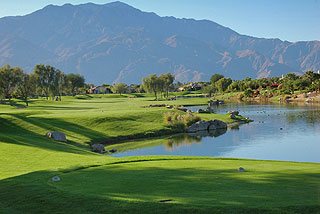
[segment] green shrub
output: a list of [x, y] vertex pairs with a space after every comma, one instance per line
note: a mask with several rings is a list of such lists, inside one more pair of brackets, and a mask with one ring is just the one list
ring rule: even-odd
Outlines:
[[177, 121], [179, 120], [175, 121], [169, 126], [175, 131], [180, 132], [181, 132], [185, 131], [186, 127], [183, 121]]
[[191, 113], [187, 113], [184, 117], [184, 122], [186, 126], [190, 126], [192, 124], [201, 120], [199, 116], [192, 115]]
[[168, 112], [164, 114], [163, 117], [166, 124], [168, 124], [172, 123], [173, 114], [172, 116], [171, 112]]
[[173, 129], [175, 130], [179, 130], [180, 131], [185, 130], [185, 128], [196, 122], [200, 120], [200, 117], [198, 116], [193, 115], [189, 112], [184, 115], [181, 115], [177, 112], [168, 112], [163, 115], [163, 116], [165, 123]]
[[281, 89], [280, 92], [281, 94], [285, 95], [289, 95], [292, 93], [287, 89]]
[[246, 89], [244, 93], [244, 96], [247, 97], [252, 97], [254, 93], [253, 90], [250, 89]]

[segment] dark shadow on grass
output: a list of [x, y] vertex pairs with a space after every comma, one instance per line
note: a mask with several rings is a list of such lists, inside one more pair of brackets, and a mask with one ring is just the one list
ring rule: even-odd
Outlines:
[[46, 110], [87, 110], [94, 109], [96, 108], [88, 107], [81, 107], [69, 106], [71, 107], [65, 106], [57, 106], [47, 105], [49, 106], [42, 105], [38, 105], [34, 107], [33, 108], [33, 109], [42, 108], [44, 108]]
[[[290, 174], [282, 173], [272, 173], [273, 178], [266, 184], [260, 184], [233, 177], [234, 171], [230, 170], [177, 169], [173, 170], [155, 167], [148, 169], [140, 168], [129, 170], [120, 166], [111, 165], [107, 168], [94, 168], [64, 175], [59, 175], [62, 179], [57, 183], [52, 183], [49, 179], [58, 174], [48, 171], [41, 171], [6, 179], [0, 181], [0, 205], [2, 213], [41, 213], [181, 213], [185, 214], [198, 213], [203, 213], [266, 214], [276, 213], [291, 214], [314, 214], [319, 213], [320, 207], [317, 203], [317, 198], [313, 198], [315, 205], [304, 205], [303, 203], [317, 191], [315, 187], [314, 179], [306, 179], [315, 174], [297, 174], [293, 179]], [[281, 191], [285, 191], [289, 197], [287, 206], [268, 206], [269, 202], [281, 200], [282, 195]], [[179, 202], [182, 198], [186, 204], [161, 203], [158, 201], [169, 199]], [[141, 201], [116, 200], [110, 197], [125, 197], [134, 199], [140, 197]], [[296, 206], [292, 200], [292, 193], [298, 193], [305, 191], [304, 195], [295, 195], [294, 199], [299, 200]], [[82, 193], [73, 193], [67, 190], [78, 190]], [[252, 206], [256, 201], [261, 205], [257, 207]], [[304, 182], [304, 187], [296, 185]], [[205, 203], [197, 204], [202, 199]], [[189, 179], [192, 176], [200, 179]], [[58, 190], [53, 186], [59, 186]], [[214, 174], [215, 176], [207, 176]]]
[[[67, 143], [59, 142], [49, 139], [45, 137], [45, 133], [36, 133], [31, 131], [26, 128], [19, 126], [15, 124], [8, 118], [0, 117], [0, 140], [4, 142], [12, 143], [22, 145], [37, 147], [45, 149], [67, 152], [74, 153], [89, 153], [89, 151], [82, 150], [90, 147], [83, 145], [70, 141]], [[66, 130], [72, 133], [84, 136], [94, 141], [97, 140], [102, 140], [108, 137], [107, 135], [98, 132], [86, 127], [54, 118], [39, 118], [25, 117], [18, 114], [1, 114], [4, 115], [8, 115], [14, 118], [14, 120], [21, 120], [29, 124], [40, 127], [49, 131], [62, 131]], [[68, 134], [67, 137], [68, 140]]]
[[[261, 176], [268, 179], [256, 179], [255, 174], [249, 171], [241, 174], [245, 176], [252, 173], [252, 177], [244, 177], [238, 176], [237, 165], [235, 169], [207, 170], [194, 168], [172, 169], [157, 167], [156, 160], [154, 165], [146, 167], [140, 167], [136, 163], [132, 163], [130, 168], [121, 165], [115, 165], [103, 167], [97, 167], [73, 172], [61, 176], [65, 183], [57, 184], [59, 188], [73, 191], [81, 188], [81, 194], [93, 194], [97, 197], [107, 197], [105, 198], [117, 197], [126, 199], [139, 200], [147, 202], [163, 200], [170, 198], [174, 201], [190, 205], [203, 206], [259, 207], [272, 208], [277, 207], [300, 206], [313, 206], [318, 205], [318, 191], [320, 176], [319, 172], [312, 173], [286, 172], [266, 172]], [[72, 182], [74, 177], [77, 177], [77, 183]], [[82, 186], [83, 182], [87, 185]]]

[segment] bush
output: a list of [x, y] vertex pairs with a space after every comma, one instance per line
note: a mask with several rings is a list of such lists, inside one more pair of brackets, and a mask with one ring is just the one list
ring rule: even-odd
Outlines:
[[291, 92], [287, 89], [281, 89], [280, 92], [281, 94], [286, 95], [291, 95]]
[[184, 122], [186, 126], [189, 126], [194, 123], [200, 121], [200, 117], [199, 116], [195, 116], [190, 113], [187, 113], [184, 117]]
[[247, 97], [252, 97], [254, 93], [253, 90], [250, 89], [246, 89], [244, 93], [244, 96]]
[[184, 132], [186, 128], [185, 124], [181, 121], [177, 121], [173, 122], [170, 126], [174, 131], [180, 132]]
[[169, 126], [175, 130], [184, 131], [186, 127], [187, 127], [196, 122], [200, 120], [200, 118], [199, 116], [195, 116], [190, 113], [184, 114], [186, 115], [181, 115], [177, 112], [168, 112], [163, 115], [163, 116], [165, 123]]

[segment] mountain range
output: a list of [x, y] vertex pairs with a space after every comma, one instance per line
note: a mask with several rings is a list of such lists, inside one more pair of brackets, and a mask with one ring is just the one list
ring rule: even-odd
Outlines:
[[24, 16], [16, 16], [4, 17], [0, 19], [0, 67], [8, 63], [12, 66], [19, 66], [28, 72], [32, 72], [36, 64], [49, 64], [67, 73], [79, 73], [84, 76], [87, 82], [98, 84], [119, 82], [132, 83], [140, 83], [142, 78], [153, 73], [157, 74], [170, 72], [175, 75], [177, 81], [185, 82], [194, 81], [208, 81], [211, 75], [217, 72], [233, 79], [242, 79], [246, 77], [257, 78], [276, 76], [292, 72], [302, 73], [308, 70], [320, 70], [320, 41], [312, 41], [290, 42], [277, 39], [257, 38], [239, 34], [231, 29], [207, 20], [181, 19], [173, 17], [161, 17], [154, 13], [144, 12], [121, 2], [114, 2], [102, 5], [90, 3], [78, 5], [66, 4], [62, 6], [49, 5], [42, 9]]

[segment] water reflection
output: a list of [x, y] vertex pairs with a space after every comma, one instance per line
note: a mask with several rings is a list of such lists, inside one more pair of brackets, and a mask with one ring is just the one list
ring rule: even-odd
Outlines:
[[[217, 113], [225, 113], [231, 110], [238, 110], [240, 114], [246, 117], [250, 117], [254, 122], [230, 128], [226, 133], [225, 130], [219, 130], [212, 132], [205, 132], [188, 135], [183, 135], [173, 136], [169, 138], [163, 138], [162, 143], [160, 138], [158, 145], [132, 150], [112, 155], [118, 157], [125, 156], [148, 155], [178, 155], [197, 156], [228, 157], [271, 160], [299, 161], [308, 162], [320, 162], [320, 110], [319, 105], [313, 104], [289, 104], [285, 105], [281, 104], [266, 104], [262, 105], [238, 103], [230, 103], [228, 104], [216, 106], [214, 111]], [[196, 112], [198, 108], [204, 108], [202, 105], [195, 107], [187, 107]], [[154, 143], [150, 140], [150, 144]]]
[[186, 134], [176, 135], [167, 140], [167, 141], [165, 144], [165, 148], [169, 151], [175, 151], [173, 150], [182, 146], [187, 146], [191, 145], [195, 143], [198, 144], [202, 142], [202, 138], [207, 137], [212, 137], [210, 138], [217, 137], [225, 133], [226, 133], [227, 130], [225, 129], [219, 129], [215, 130], [205, 131], [201, 131], [194, 133], [190, 133]]

